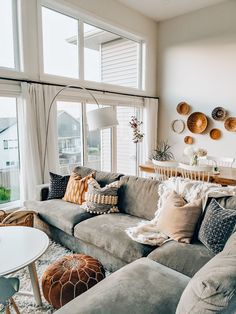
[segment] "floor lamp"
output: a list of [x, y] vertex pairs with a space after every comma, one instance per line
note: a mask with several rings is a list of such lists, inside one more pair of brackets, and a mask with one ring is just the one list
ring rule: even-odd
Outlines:
[[43, 182], [45, 179], [45, 175], [46, 159], [48, 142], [48, 138], [50, 119], [51, 112], [53, 104], [57, 97], [65, 90], [71, 88], [79, 88], [85, 91], [92, 97], [96, 104], [97, 104], [98, 108], [87, 113], [87, 115], [86, 113], [88, 126], [90, 131], [113, 127], [114, 126], [118, 125], [118, 123], [115, 110], [110, 106], [108, 107], [100, 107], [100, 105], [98, 101], [95, 96], [94, 96], [90, 90], [81, 85], [67, 85], [63, 87], [55, 94], [55, 95], [51, 101], [49, 107], [47, 119], [46, 124], [46, 129], [45, 142], [43, 158]]

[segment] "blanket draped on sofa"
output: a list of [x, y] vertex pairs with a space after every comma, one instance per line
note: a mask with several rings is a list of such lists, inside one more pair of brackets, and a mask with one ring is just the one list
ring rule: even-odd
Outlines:
[[159, 195], [159, 200], [157, 206], [157, 211], [155, 212], [155, 216], [151, 221], [147, 222], [142, 222], [136, 226], [126, 229], [126, 233], [135, 241], [144, 244], [155, 246], [160, 246], [166, 242], [171, 240], [173, 240], [166, 235], [158, 230], [156, 226], [157, 224], [158, 218], [162, 210], [163, 202], [167, 196], [170, 191], [174, 191], [180, 195], [188, 202], [192, 202], [198, 199], [202, 199], [202, 210], [204, 210], [206, 204], [209, 197], [219, 198], [220, 197], [236, 195], [236, 187], [231, 186], [223, 187], [219, 185], [204, 182], [194, 181], [178, 177], [176, 178], [171, 178], [159, 185], [158, 193]]

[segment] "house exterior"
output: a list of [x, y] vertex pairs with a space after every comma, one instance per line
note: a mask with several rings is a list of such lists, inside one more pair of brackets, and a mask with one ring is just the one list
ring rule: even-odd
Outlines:
[[5, 169], [14, 167], [18, 167], [19, 161], [18, 142], [17, 127], [16, 118], [0, 118], [0, 157], [1, 155], [0, 162], [0, 169]]

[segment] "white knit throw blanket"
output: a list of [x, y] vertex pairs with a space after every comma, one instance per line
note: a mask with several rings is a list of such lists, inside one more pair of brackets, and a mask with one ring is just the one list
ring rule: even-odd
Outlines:
[[188, 202], [192, 202], [198, 199], [202, 199], [202, 210], [204, 210], [208, 198], [212, 197], [216, 198], [226, 196], [231, 196], [236, 195], [236, 187], [232, 186], [223, 187], [219, 185], [204, 182], [194, 181], [178, 177], [176, 178], [172, 178], [160, 184], [158, 189], [159, 199], [157, 206], [157, 210], [155, 213], [155, 217], [150, 221], [144, 221], [137, 225], [137, 226], [126, 229], [126, 233], [135, 241], [144, 244], [155, 246], [160, 246], [167, 241], [173, 240], [166, 235], [158, 230], [156, 226], [158, 218], [162, 210], [163, 200], [166, 198], [170, 191], [174, 191], [180, 195]]

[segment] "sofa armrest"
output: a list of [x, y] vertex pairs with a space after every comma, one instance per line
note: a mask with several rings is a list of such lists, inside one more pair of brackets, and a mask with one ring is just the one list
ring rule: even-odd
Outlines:
[[38, 185], [36, 187], [36, 200], [39, 201], [43, 201], [47, 200], [48, 195], [49, 191], [49, 183], [44, 184]]
[[142, 258], [125, 266], [112, 274], [100, 282], [59, 309], [55, 314], [96, 314], [100, 313], [113, 314], [125, 314], [129, 313], [142, 314], [146, 313], [151, 314], [175, 314], [176, 308], [182, 293], [189, 281], [188, 277], [173, 270], [146, 258]]

